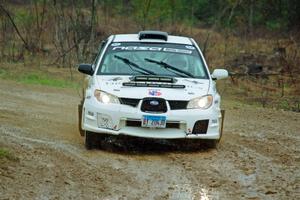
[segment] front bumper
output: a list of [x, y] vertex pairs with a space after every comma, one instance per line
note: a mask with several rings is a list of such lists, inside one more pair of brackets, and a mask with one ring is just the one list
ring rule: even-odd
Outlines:
[[[141, 111], [140, 108], [140, 104], [136, 107], [132, 107], [127, 105], [117, 104], [102, 104], [93, 99], [86, 99], [83, 107], [82, 122], [82, 129], [88, 131], [99, 133], [117, 135], [125, 135], [148, 138], [173, 139], [185, 138], [190, 139], [220, 139], [221, 113], [219, 107], [214, 105], [206, 110], [195, 109], [181, 110], [169, 110], [165, 113], [159, 114], [150, 114], [150, 115], [166, 116], [167, 120], [167, 124], [176, 124], [176, 127], [172, 126], [165, 128], [146, 128], [138, 126], [128, 126], [127, 121], [140, 122], [143, 115], [149, 115], [149, 114]], [[199, 120], [208, 120], [208, 125], [205, 133], [193, 133], [194, 124]], [[105, 125], [103, 122], [104, 119]]]

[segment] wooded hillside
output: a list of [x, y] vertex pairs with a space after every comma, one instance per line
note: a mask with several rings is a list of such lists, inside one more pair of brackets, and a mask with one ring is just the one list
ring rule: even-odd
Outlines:
[[[299, 109], [300, 99], [299, 77], [300, 71], [300, 1], [296, 0], [112, 0], [63, 0], [1, 0], [0, 5], [0, 63], [21, 64], [27, 67], [51, 66], [75, 69], [78, 63], [92, 61], [101, 41], [111, 34], [124, 33], [136, 33], [145, 29], [166, 31], [171, 34], [189, 36], [194, 38], [200, 46], [211, 69], [218, 67], [226, 68], [234, 75], [231, 80], [233, 84], [238, 85], [239, 95], [257, 100], [265, 106], [270, 99], [274, 100], [276, 104], [282, 104], [282, 99], [278, 101], [278, 97], [289, 97], [282, 107], [286, 108]], [[246, 74], [251, 76], [244, 78]], [[272, 75], [271, 79], [268, 74]]]

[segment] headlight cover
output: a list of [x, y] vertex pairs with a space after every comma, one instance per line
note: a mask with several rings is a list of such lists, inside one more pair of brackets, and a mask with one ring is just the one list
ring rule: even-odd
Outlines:
[[120, 102], [118, 98], [119, 97], [117, 97], [113, 95], [100, 90], [95, 90], [94, 93], [95, 98], [100, 102], [106, 104], [120, 104]]
[[187, 109], [208, 109], [212, 104], [213, 100], [213, 96], [211, 95], [206, 95], [204, 96], [195, 98], [189, 101], [188, 106], [187, 104]]

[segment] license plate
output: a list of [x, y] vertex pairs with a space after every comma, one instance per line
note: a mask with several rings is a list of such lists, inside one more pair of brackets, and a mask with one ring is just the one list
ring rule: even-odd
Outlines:
[[166, 126], [166, 117], [164, 116], [158, 116], [144, 115], [142, 118], [142, 127], [157, 128], [165, 128]]

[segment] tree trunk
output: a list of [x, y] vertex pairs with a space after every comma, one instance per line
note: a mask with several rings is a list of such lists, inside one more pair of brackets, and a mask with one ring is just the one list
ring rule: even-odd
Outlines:
[[253, 34], [253, 12], [254, 4], [254, 0], [250, 0], [250, 5], [249, 20], [249, 33], [251, 37]]

